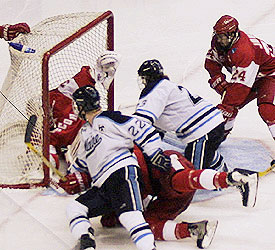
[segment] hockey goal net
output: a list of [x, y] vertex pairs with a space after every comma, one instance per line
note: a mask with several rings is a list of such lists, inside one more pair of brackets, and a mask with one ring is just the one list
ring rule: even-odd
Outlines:
[[[49, 121], [50, 117], [49, 102], [49, 92], [63, 82], [72, 77], [85, 65], [94, 66], [99, 55], [107, 49], [113, 51], [113, 15], [111, 11], [97, 13], [79, 13], [62, 15], [48, 18], [31, 28], [31, 33], [24, 35], [20, 35], [11, 42], [19, 43], [35, 50], [35, 53], [25, 53], [10, 47], [11, 65], [7, 76], [3, 84], [0, 95], [0, 187], [19, 188], [28, 188], [48, 185], [50, 179], [49, 170], [43, 163], [41, 159], [27, 148], [24, 142], [24, 137], [28, 120], [31, 115], [36, 115], [38, 118], [31, 142], [48, 160], [49, 156]], [[96, 86], [100, 93], [103, 109], [113, 109], [113, 83], [107, 93], [101, 86]]]

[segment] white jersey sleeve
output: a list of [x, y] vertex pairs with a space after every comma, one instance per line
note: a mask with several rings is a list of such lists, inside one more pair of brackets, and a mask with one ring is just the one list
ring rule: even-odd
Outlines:
[[80, 143], [77, 152], [77, 156], [71, 164], [68, 169], [68, 170], [70, 173], [79, 172], [89, 172], [88, 169], [88, 167], [85, 158], [85, 150], [83, 138], [81, 136], [80, 141]]

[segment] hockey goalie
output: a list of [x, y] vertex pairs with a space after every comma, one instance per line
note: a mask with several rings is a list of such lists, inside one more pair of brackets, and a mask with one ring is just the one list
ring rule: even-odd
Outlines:
[[[107, 92], [112, 83], [117, 68], [120, 62], [121, 56], [117, 53], [113, 51], [105, 51], [97, 60], [95, 68], [91, 68], [90, 66], [83, 66], [79, 72], [72, 78], [60, 84], [57, 88], [50, 91], [50, 106], [51, 110], [50, 133], [50, 162], [57, 168], [59, 168], [60, 161], [60, 157], [65, 158], [65, 159], [69, 165], [72, 158], [70, 154], [75, 154], [78, 145], [77, 136], [80, 129], [85, 122], [82, 120], [74, 113], [72, 105], [72, 95], [75, 90], [85, 85], [89, 84], [93, 86], [102, 85]], [[70, 152], [66, 154], [68, 146], [74, 144]]]

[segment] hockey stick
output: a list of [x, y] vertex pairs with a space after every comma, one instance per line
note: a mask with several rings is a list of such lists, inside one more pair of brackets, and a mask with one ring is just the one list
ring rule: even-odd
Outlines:
[[275, 160], [272, 160], [271, 162], [271, 166], [265, 170], [261, 172], [258, 173], [260, 177], [264, 176], [268, 174], [274, 169], [275, 169]]
[[67, 180], [65, 176], [57, 169], [53, 166], [51, 162], [39, 151], [32, 145], [31, 141], [31, 137], [37, 120], [37, 116], [35, 115], [31, 115], [28, 121], [28, 122], [25, 135], [25, 139], [24, 141], [28, 148], [36, 154], [41, 157], [42, 160], [44, 164], [54, 172], [54, 173], [60, 177], [62, 181], [66, 181]]

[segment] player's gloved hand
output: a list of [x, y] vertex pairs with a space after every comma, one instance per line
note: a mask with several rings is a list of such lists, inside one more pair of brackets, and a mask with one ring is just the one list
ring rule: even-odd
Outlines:
[[218, 94], [222, 95], [223, 93], [230, 84], [231, 83], [228, 83], [225, 79], [225, 75], [221, 74], [219, 74], [213, 77], [208, 81], [212, 89], [213, 88]]
[[153, 166], [157, 168], [161, 171], [166, 172], [170, 170], [171, 168], [171, 161], [170, 157], [165, 155], [162, 150], [159, 150], [158, 152], [154, 154], [152, 158], [150, 159]]
[[113, 51], [105, 51], [97, 60], [97, 66], [98, 70], [106, 73], [112, 76], [113, 76], [116, 70], [119, 65], [121, 59], [121, 55]]
[[233, 119], [237, 116], [238, 112], [238, 108], [230, 105], [224, 104], [218, 104], [217, 107], [222, 113], [225, 119]]
[[118, 218], [114, 212], [113, 213], [107, 214], [102, 216], [100, 220], [101, 223], [103, 227], [105, 227], [109, 228], [121, 225], [118, 219]]
[[64, 177], [68, 180], [64, 181], [60, 180], [58, 184], [61, 188], [62, 188], [69, 194], [76, 194], [84, 191], [88, 188], [90, 187], [91, 179], [90, 175], [86, 173], [82, 172], [74, 172], [76, 173], [69, 174]]
[[19, 24], [11, 25], [7, 24], [2, 26], [2, 28], [0, 32], [0, 37], [5, 39], [7, 41], [13, 40], [16, 37], [21, 33], [28, 33], [30, 32], [30, 28], [27, 23], [17, 23]]
[[121, 55], [113, 51], [108, 51], [108, 50], [101, 54], [101, 55], [97, 60], [96, 68], [97, 74], [96, 79], [97, 77], [97, 81], [101, 82], [101, 83], [107, 91], [108, 90], [113, 79], [117, 68], [118, 68], [121, 59]]

